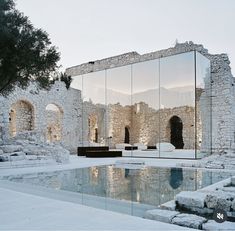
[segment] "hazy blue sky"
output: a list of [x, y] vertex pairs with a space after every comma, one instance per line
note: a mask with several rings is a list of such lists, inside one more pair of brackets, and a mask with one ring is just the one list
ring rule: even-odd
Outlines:
[[209, 49], [209, 53], [228, 53], [230, 58], [233, 72], [235, 75], [235, 27], [234, 23], [235, 11], [235, 0], [16, 0], [17, 8], [28, 16], [35, 26], [42, 28], [48, 32], [52, 41], [59, 49], [61, 53], [61, 62], [63, 69], [75, 65], [90, 61], [120, 54], [132, 51], [136, 51], [141, 54], [161, 49], [167, 48], [174, 45], [176, 38], [179, 42], [190, 41], [202, 44]]

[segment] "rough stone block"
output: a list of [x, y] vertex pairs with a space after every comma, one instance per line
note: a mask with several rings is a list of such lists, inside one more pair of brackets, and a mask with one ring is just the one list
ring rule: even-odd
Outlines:
[[210, 194], [207, 195], [205, 201], [207, 207], [210, 208], [214, 209], [215, 208], [220, 208], [226, 211], [230, 211], [231, 204], [231, 200], [230, 199], [234, 196], [232, 195], [221, 191], [219, 192], [214, 192]]
[[230, 187], [231, 186], [227, 187], [223, 187], [220, 191], [231, 193], [233, 193], [235, 197], [235, 187], [234, 186]]
[[23, 149], [21, 145], [15, 145], [11, 144], [13, 145], [4, 145], [0, 147], [1, 150], [5, 153], [10, 153], [22, 151], [22, 149]]
[[161, 210], [162, 209], [168, 210], [175, 211], [175, 209], [176, 205], [174, 200], [170, 200], [172, 201], [169, 201], [161, 205], [160, 206]]
[[191, 228], [197, 229], [201, 229], [203, 222], [204, 224], [207, 220], [204, 218], [196, 215], [190, 214], [182, 214], [184, 213], [177, 215], [173, 218], [171, 223], [174, 224]]
[[155, 210], [149, 210], [146, 212], [144, 217], [147, 219], [155, 220], [158, 221], [166, 223], [171, 223], [171, 221], [176, 215], [180, 214], [179, 212], [167, 210], [157, 209], [153, 209]]
[[231, 204], [231, 208], [233, 209], [234, 212], [235, 210], [235, 198]]
[[15, 152], [10, 154], [10, 156], [11, 160], [15, 161], [16, 160], [22, 160], [26, 159], [26, 154], [25, 153], [21, 151], [22, 152]]
[[203, 224], [202, 223], [202, 228], [203, 230], [212, 231], [230, 230], [230, 231], [235, 230], [235, 223], [233, 222], [226, 221], [222, 223], [217, 223], [217, 222], [213, 220], [209, 220], [209, 221]]
[[211, 214], [215, 211], [213, 209], [205, 208], [206, 207], [202, 208], [194, 207], [190, 207], [190, 210], [193, 212], [195, 212], [201, 215]]
[[235, 177], [234, 175], [231, 179], [231, 185], [234, 186], [235, 186]]
[[204, 207], [204, 203], [206, 196], [206, 194], [201, 192], [195, 191], [196, 192], [187, 191], [183, 191], [176, 195], [176, 199], [175, 199], [177, 203], [181, 206], [183, 206], [187, 208], [194, 207], [202, 208]]
[[24, 152], [15, 152], [13, 153], [8, 153], [2, 154], [0, 158], [2, 159], [0, 160], [4, 162], [7, 161], [14, 161], [25, 160], [26, 158], [26, 156]]

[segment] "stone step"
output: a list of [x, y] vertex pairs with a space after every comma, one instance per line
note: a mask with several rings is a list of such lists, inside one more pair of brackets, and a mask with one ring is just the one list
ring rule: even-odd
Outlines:
[[182, 214], [179, 214], [174, 217], [173, 218], [171, 222], [173, 224], [180, 225], [178, 226], [183, 226], [196, 229], [202, 229], [202, 225], [208, 220], [203, 217], [202, 217], [192, 214], [180, 213]]
[[234, 175], [231, 179], [231, 185], [234, 186], [235, 186], [235, 177]]
[[233, 202], [235, 195], [234, 187], [224, 187], [222, 188], [217, 190], [211, 191], [193, 191], [195, 192], [187, 191], [183, 191], [176, 195], [176, 199], [175, 199], [177, 206], [178, 210], [184, 210], [186, 209], [190, 211], [199, 213], [200, 214], [212, 214], [215, 208], [220, 208], [226, 211], [227, 212], [231, 211], [232, 205], [233, 207]]
[[202, 192], [196, 191], [183, 191], [176, 195], [176, 196], [175, 200], [177, 205], [182, 206], [188, 208], [193, 207], [204, 208], [204, 204], [207, 194]]
[[202, 229], [202, 225], [208, 220], [203, 217], [191, 214], [183, 213], [181, 213], [177, 211], [166, 210], [160, 209], [152, 209], [154, 210], [150, 210], [146, 211], [144, 218], [159, 221], [161, 222], [173, 224], [186, 227], [197, 229]]
[[144, 218], [158, 221], [166, 223], [171, 223], [171, 221], [176, 215], [180, 214], [180, 212], [167, 210], [159, 209], [152, 209], [154, 210], [150, 210], [146, 211]]
[[202, 223], [202, 228], [203, 230], [212, 231], [223, 231], [221, 230], [228, 231], [234, 231], [235, 229], [235, 222], [232, 222], [226, 221], [222, 223], [219, 223], [213, 220], [209, 220], [209, 221], [203, 224]]
[[170, 200], [172, 201], [169, 201], [165, 203], [160, 205], [160, 207], [161, 209], [175, 211], [176, 205], [174, 200]]

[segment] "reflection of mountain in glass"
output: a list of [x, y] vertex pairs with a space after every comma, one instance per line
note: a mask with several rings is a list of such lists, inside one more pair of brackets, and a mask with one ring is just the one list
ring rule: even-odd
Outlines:
[[[170, 108], [182, 106], [194, 106], [194, 99], [195, 95], [193, 86], [184, 86], [186, 87], [170, 88], [168, 89], [164, 88], [160, 88], [160, 91], [161, 107], [168, 108]], [[132, 103], [135, 104], [135, 103], [144, 102], [154, 109], [159, 109], [159, 89], [151, 89], [149, 90], [133, 94], [132, 97]], [[131, 103], [131, 96], [127, 94], [120, 93], [116, 91], [108, 90], [107, 89], [108, 104], [114, 104], [119, 102], [120, 104], [125, 105], [130, 105]]]

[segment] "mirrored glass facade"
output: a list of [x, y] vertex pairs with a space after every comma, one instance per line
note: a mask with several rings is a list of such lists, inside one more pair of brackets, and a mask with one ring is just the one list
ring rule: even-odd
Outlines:
[[100, 145], [109, 146], [110, 149], [117, 149], [126, 144], [139, 148], [137, 150], [122, 151], [124, 156], [158, 157], [169, 158], [200, 158], [201, 156], [210, 154], [211, 148], [211, 121], [212, 121], [210, 89], [210, 61], [205, 57], [196, 51], [192, 51], [171, 56], [131, 64], [90, 73], [73, 77], [72, 87], [81, 90], [82, 98], [82, 135], [81, 146]]

